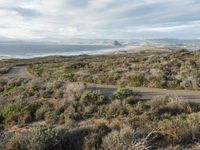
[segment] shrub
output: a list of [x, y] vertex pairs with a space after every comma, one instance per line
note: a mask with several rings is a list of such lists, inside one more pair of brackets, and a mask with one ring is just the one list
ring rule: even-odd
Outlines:
[[32, 135], [31, 145], [33, 148], [34, 149], [51, 150], [56, 149], [59, 145], [61, 139], [59, 131], [53, 126], [49, 125], [42, 125], [38, 127], [37, 127], [33, 130]]
[[83, 150], [84, 140], [85, 142], [85, 137], [91, 134], [92, 130], [92, 128], [88, 126], [84, 126], [86, 127], [81, 127], [72, 129], [67, 131], [62, 131], [62, 139], [61, 143], [62, 149], [77, 150]]
[[54, 124], [58, 122], [59, 118], [59, 117], [56, 113], [55, 111], [48, 111], [50, 112], [46, 112], [45, 115], [45, 121], [48, 123]]
[[125, 100], [125, 104], [132, 105], [133, 105], [140, 101], [140, 97], [138, 96], [129, 96], [131, 97], [127, 97]]
[[64, 118], [65, 120], [64, 119], [65, 127], [71, 129], [76, 127], [77, 126], [77, 122], [74, 120], [70, 118], [66, 117]]
[[138, 95], [139, 97], [139, 93], [135, 93], [131, 90], [126, 88], [121, 88], [120, 86], [114, 94], [114, 97], [119, 100], [120, 100], [121, 105], [123, 105], [123, 101], [126, 100], [125, 104], [126, 102], [130, 102], [131, 100], [130, 101], [131, 96], [133, 98], [134, 97], [135, 99]]
[[5, 74], [9, 72], [12, 68], [10, 67], [3, 67], [5, 68], [0, 68], [0, 75], [3, 74]]
[[105, 150], [116, 150], [129, 149], [131, 145], [131, 144], [134, 140], [134, 132], [130, 127], [126, 127], [124, 128], [119, 131], [115, 131], [115, 130], [110, 133], [105, 137], [103, 138], [102, 147]]
[[171, 101], [169, 96], [157, 96], [153, 98], [149, 103], [150, 105], [153, 109], [159, 107], [161, 105], [165, 105]]
[[17, 92], [16, 91], [17, 88], [15, 86], [13, 87], [9, 87], [5, 88], [3, 92], [3, 96], [9, 96]]
[[43, 101], [41, 105], [37, 110], [35, 113], [35, 118], [36, 120], [40, 120], [45, 118], [45, 113], [51, 111], [53, 111], [53, 106], [50, 102], [46, 101]]
[[53, 94], [54, 93], [52, 89], [47, 89], [49, 90], [42, 91], [41, 96], [42, 94], [43, 98], [52, 98]]
[[57, 80], [57, 82], [56, 80], [53, 84], [54, 90], [60, 89], [61, 87], [65, 85], [65, 82]]
[[0, 124], [0, 132], [4, 130], [5, 128], [3, 124]]
[[107, 120], [101, 119], [100, 119], [96, 121], [95, 124], [95, 129], [98, 130], [108, 130], [109, 129], [107, 125], [108, 124]]
[[114, 94], [115, 98], [120, 99], [118, 100], [122, 100], [128, 97], [133, 95], [133, 94], [132, 90], [124, 88], [119, 87], [115, 93]]
[[192, 103], [183, 101], [178, 98], [172, 97], [166, 96], [168, 97], [158, 97], [149, 102], [150, 106], [151, 106], [151, 110], [155, 113], [161, 116], [164, 115], [168, 114], [169, 116], [173, 115], [177, 115], [183, 113], [190, 113], [199, 111], [199, 104]]
[[107, 124], [107, 120], [99, 119], [101, 120], [97, 120], [95, 124], [95, 130], [89, 135], [85, 137], [84, 144], [84, 149], [87, 150], [95, 149], [97, 150], [101, 148], [102, 140], [102, 138], [110, 132], [110, 128], [105, 124]]
[[174, 79], [172, 81], [168, 81], [167, 85], [168, 83], [167, 87], [168, 85], [168, 88], [176, 89], [181, 87], [180, 86], [181, 81]]
[[109, 105], [107, 113], [108, 117], [116, 117], [122, 115], [127, 115], [128, 113], [126, 108], [122, 106], [120, 101], [114, 101]]
[[181, 115], [176, 117], [172, 119], [167, 119], [159, 122], [158, 125], [158, 130], [159, 130], [167, 135], [168, 139], [167, 137], [166, 142], [168, 141], [170, 144], [170, 142], [177, 143], [182, 143], [186, 144], [195, 140], [199, 138], [200, 125], [200, 114], [198, 113], [192, 113], [194, 114], [185, 115]]
[[30, 89], [32, 89], [34, 91], [41, 91], [39, 90], [44, 89], [44, 82], [42, 80], [34, 79], [30, 81], [29, 84]]
[[95, 113], [96, 111], [97, 113], [98, 108], [97, 107], [99, 106], [91, 105], [89, 106], [85, 106], [84, 109], [84, 114], [89, 115], [91, 115]]
[[77, 83], [68, 83], [66, 87], [65, 88], [67, 89], [65, 89], [63, 97], [66, 99], [71, 102], [79, 100], [81, 96], [85, 90], [86, 89], [86, 85], [85, 84]]
[[123, 118], [114, 118], [111, 120], [110, 121], [109, 127], [114, 130], [119, 130], [124, 126], [128, 124], [127, 121], [127, 119]]
[[63, 92], [58, 90], [57, 89], [54, 93], [54, 97], [57, 99], [59, 99], [63, 98]]
[[153, 121], [157, 122], [155, 121], [158, 121], [154, 118], [156, 117], [146, 112], [142, 113], [144, 114], [137, 115], [139, 114], [134, 114], [134, 113], [130, 115], [129, 114], [128, 122], [129, 120], [129, 124], [131, 124], [131, 127], [135, 129], [137, 131], [139, 129], [147, 129], [151, 127], [152, 126], [154, 126], [154, 122]]
[[3, 122], [5, 118], [0, 114], [0, 124], [3, 123]]
[[6, 145], [7, 150], [29, 150], [30, 146], [29, 148], [30, 144], [29, 146], [29, 141], [27, 137], [25, 139], [25, 136], [20, 134], [16, 134], [18, 135], [14, 135], [14, 137], [12, 137]]
[[101, 148], [101, 144], [102, 140], [101, 142], [101, 136], [97, 133], [92, 133], [92, 134], [85, 137], [84, 140], [83, 150], [97, 150]]
[[73, 120], [77, 120], [77, 121], [81, 119], [83, 119], [83, 117], [80, 113], [76, 112], [69, 112], [65, 115], [67, 115], [67, 118], [69, 118]]
[[107, 103], [107, 98], [103, 95], [101, 94], [97, 91], [88, 91], [84, 92], [81, 96], [80, 102], [85, 106], [92, 105], [102, 105]]
[[138, 114], [138, 115], [143, 113], [149, 110], [149, 106], [145, 103], [143, 101], [139, 101], [135, 106], [134, 104], [134, 109], [133, 107], [134, 112]]
[[0, 79], [0, 86], [2, 87], [6, 85], [7, 84], [7, 80], [5, 79]]
[[130, 82], [132, 86], [136, 86], [137, 87], [142, 85], [143, 84], [143, 80], [144, 80], [142, 75], [140, 74], [135, 74], [130, 77]]
[[161, 79], [157, 79], [155, 82], [155, 87], [158, 88], [166, 88], [167, 87], [166, 82], [162, 77]]
[[19, 118], [24, 114], [29, 115], [26, 117], [31, 117], [32, 119], [32, 117], [36, 111], [38, 109], [39, 105], [38, 103], [34, 103], [20, 102], [16, 102], [18, 103], [10, 104], [9, 104], [4, 107], [3, 108], [0, 112], [0, 115], [4, 117], [5, 118], [5, 122], [9, 122], [14, 121], [18, 122], [19, 121], [23, 121], [27, 122], [24, 120], [20, 120]]

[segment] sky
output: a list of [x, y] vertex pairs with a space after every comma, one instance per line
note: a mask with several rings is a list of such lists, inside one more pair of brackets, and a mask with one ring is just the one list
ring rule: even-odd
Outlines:
[[190, 39], [200, 39], [200, 0], [0, 0], [0, 40], [14, 39], [15, 40], [61, 40], [77, 38], [84, 39], [132, 39], [167, 38]]

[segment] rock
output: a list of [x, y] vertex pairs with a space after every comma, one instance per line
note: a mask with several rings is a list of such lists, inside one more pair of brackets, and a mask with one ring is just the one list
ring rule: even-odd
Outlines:
[[121, 44], [116, 40], [114, 41], [113, 41], [112, 45], [115, 46], [121, 46]]

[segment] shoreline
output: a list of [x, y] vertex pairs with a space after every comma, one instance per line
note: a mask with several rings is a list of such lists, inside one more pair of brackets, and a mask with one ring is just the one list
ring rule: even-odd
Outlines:
[[30, 59], [40, 58], [51, 57], [72, 57], [85, 56], [83, 55], [90, 56], [106, 55], [110, 55], [127, 54], [133, 53], [148, 52], [157, 52], [164, 53], [171, 52], [175, 50], [181, 49], [182, 48], [178, 48], [174, 49], [162, 46], [150, 46], [144, 45], [146, 46], [131, 46], [119, 47], [110, 49], [96, 50], [92, 52], [86, 51], [83, 53], [71, 54], [66, 52], [67, 53], [57, 54], [59, 53], [46, 54], [34, 56], [27, 56], [23, 57], [19, 56], [13, 57], [0, 57], [0, 60], [8, 60], [15, 59], [19, 60]]

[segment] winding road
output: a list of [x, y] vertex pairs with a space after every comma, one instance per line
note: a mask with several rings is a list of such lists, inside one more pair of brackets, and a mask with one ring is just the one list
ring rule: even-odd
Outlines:
[[[151, 99], [156, 96], [164, 96], [166, 95], [176, 97], [181, 99], [182, 100], [195, 102], [200, 103], [200, 91], [190, 90], [175, 90], [161, 89], [155, 88], [137, 87], [126, 87], [136, 92], [140, 92], [143, 100], [147, 100]], [[103, 85], [89, 84], [88, 87], [93, 90], [98, 90], [104, 94], [108, 96], [112, 96], [112, 94], [116, 91], [117, 87], [118, 86], [112, 85]]]
[[[188, 90], [171, 90], [154, 88], [136, 87], [127, 87], [129, 88], [136, 92], [140, 92], [142, 95], [142, 99], [146, 100], [147, 99], [151, 99], [156, 96], [160, 96], [169, 95], [177, 97], [179, 97], [184, 100], [189, 101], [200, 103], [200, 91]], [[17, 67], [13, 67], [8, 73], [3, 75], [4, 76], [0, 76], [0, 78], [18, 77], [25, 78], [34, 78], [34, 76], [30, 73], [28, 72], [27, 67], [28, 66], [15, 66]], [[118, 86], [112, 85], [102, 85], [92, 84], [88, 84], [88, 88], [94, 90], [98, 90], [105, 95], [110, 96], [116, 91], [117, 87]]]
[[12, 68], [8, 73], [1, 76], [0, 77], [4, 78], [17, 77], [26, 78], [30, 79], [34, 77], [31, 73], [28, 72], [27, 67], [28, 66], [24, 65], [22, 66], [18, 66], [12, 67]]

